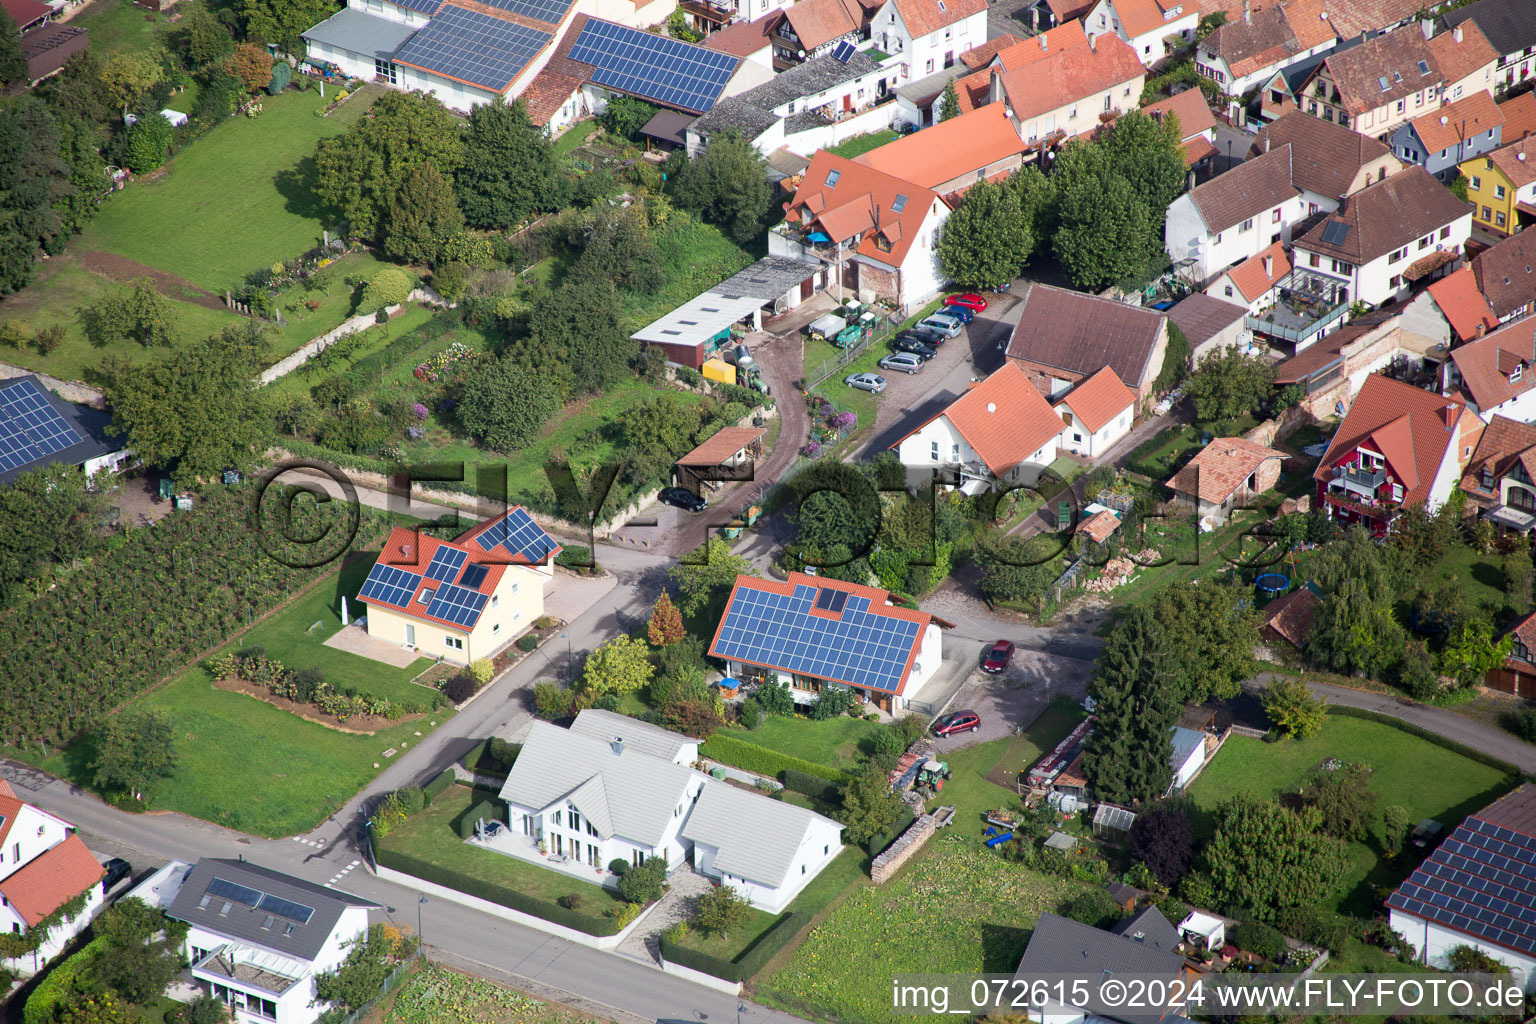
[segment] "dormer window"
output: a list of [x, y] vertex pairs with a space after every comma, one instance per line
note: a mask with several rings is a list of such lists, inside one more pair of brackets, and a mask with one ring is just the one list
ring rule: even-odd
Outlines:
[[879, 251], [884, 252], [891, 252], [891, 243], [885, 236], [880, 235], [876, 237], [876, 246]]
[[1516, 365], [1509, 375], [1509, 379], [1510, 383], [1516, 383], [1520, 381], [1522, 375], [1523, 363]]
[[1480, 486], [1482, 490], [1491, 492], [1495, 486], [1493, 472], [1486, 466], [1481, 470], [1480, 477]]
[[1514, 639], [1510, 654], [1511, 657], [1522, 661], [1528, 662], [1532, 661], [1529, 650], [1525, 644], [1517, 637]]

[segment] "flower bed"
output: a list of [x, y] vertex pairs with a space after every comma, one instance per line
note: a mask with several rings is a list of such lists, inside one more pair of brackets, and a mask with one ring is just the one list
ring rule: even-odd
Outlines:
[[414, 375], [418, 380], [430, 383], [440, 383], [452, 375], [465, 369], [477, 359], [479, 354], [463, 343], [455, 341], [447, 348], [431, 356], [415, 368]]

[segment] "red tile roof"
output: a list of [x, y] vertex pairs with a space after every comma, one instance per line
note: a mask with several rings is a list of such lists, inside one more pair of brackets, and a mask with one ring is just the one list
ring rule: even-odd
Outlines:
[[1063, 406], [1070, 410], [1090, 434], [1095, 433], [1129, 407], [1135, 407], [1136, 393], [1122, 382], [1111, 367], [1106, 365], [1071, 389], [1067, 394], [1054, 403], [1058, 409]]
[[1080, 21], [1074, 20], [1060, 25], [1036, 36], [1019, 42], [998, 52], [996, 62], [1004, 71], [1013, 71], [1043, 59], [1050, 54], [1080, 47], [1088, 47], [1089, 41]]
[[1086, 535], [1092, 542], [1103, 544], [1118, 528], [1121, 521], [1118, 514], [1110, 509], [1104, 509], [1078, 524], [1077, 532]]
[[[1454, 348], [1450, 351], [1450, 358], [1461, 378], [1461, 389], [1485, 412], [1531, 389], [1536, 383], [1536, 328], [1530, 321], [1518, 321], [1482, 338]], [[1519, 380], [1511, 383], [1510, 374], [1522, 366], [1523, 371]]]
[[1479, 337], [1479, 324], [1487, 331], [1498, 326], [1498, 318], [1479, 289], [1471, 266], [1464, 266], [1428, 286], [1428, 291], [1460, 341], [1467, 342]]
[[1200, 88], [1191, 88], [1169, 98], [1142, 107], [1141, 112], [1161, 122], [1163, 118], [1171, 114], [1178, 119], [1181, 139], [1187, 140], [1216, 127], [1216, 120]]
[[84, 892], [101, 880], [106, 871], [77, 835], [72, 834], [63, 841], [38, 856], [0, 882], [0, 892], [29, 927], [35, 926], [69, 900]]
[[[1419, 166], [1411, 166], [1346, 198], [1339, 209], [1318, 223], [1302, 238], [1293, 241], [1293, 247], [1321, 253], [1361, 266], [1425, 236], [1470, 214], [1472, 208]], [[1323, 237], [1332, 223], [1345, 224], [1349, 229], [1338, 244], [1323, 241]]]
[[815, 49], [841, 37], [860, 31], [863, 24], [863, 9], [853, 0], [801, 0], [782, 10], [784, 16], [808, 54]]
[[1536, 180], [1536, 138], [1525, 137], [1484, 154], [1485, 159], [1491, 160], [1516, 189], [1521, 188]]
[[690, 452], [676, 460], [678, 465], [699, 466], [718, 466], [741, 450], [748, 447], [766, 434], [766, 428], [750, 427], [727, 427], [721, 429]]
[[[1458, 25], [1453, 30], [1436, 35], [1429, 42], [1430, 51], [1434, 55], [1438, 69], [1448, 85], [1459, 82], [1486, 66], [1496, 64], [1500, 56], [1499, 52], [1488, 40], [1475, 21], [1469, 20]], [[1461, 29], [1461, 39], [1457, 38], [1457, 29]], [[1414, 26], [1407, 26], [1405, 30], [1411, 30]]]
[[1518, 140], [1536, 132], [1536, 92], [1528, 92], [1499, 104], [1500, 111], [1505, 120], [1502, 140], [1506, 143]]
[[770, 46], [769, 33], [779, 18], [780, 11], [773, 11], [753, 21], [737, 21], [711, 34], [702, 42], [706, 48], [742, 57], [746, 57]]
[[1404, 506], [1427, 500], [1439, 466], [1466, 436], [1482, 428], [1475, 418], [1460, 399], [1442, 396], [1375, 374], [1368, 375], [1313, 476], [1318, 482], [1332, 480], [1334, 467], [1348, 462], [1362, 444], [1385, 457], [1389, 473], [1404, 488]]
[[1136, 96], [1146, 70], [1131, 47], [1117, 36], [1106, 34], [1096, 38], [1090, 48], [1074, 47], [1052, 53], [1021, 68], [1003, 73], [1001, 77], [1003, 89], [1017, 120], [1024, 121], [1056, 110], [1077, 101], [1126, 85], [1133, 86], [1132, 97]]
[[1006, 33], [1001, 36], [991, 39], [960, 54], [959, 61], [972, 70], [981, 69], [991, 62], [998, 52], [1018, 44], [1021, 40], [1011, 33]]
[[1169, 12], [1185, 5], [1178, 0], [1116, 0], [1115, 11], [1126, 34], [1133, 39], [1161, 29], [1171, 21], [1183, 14], [1169, 17]]
[[989, 68], [954, 80], [960, 111], [965, 112], [982, 107], [988, 103], [992, 72]]
[[26, 806], [24, 802], [17, 798], [9, 783], [0, 778], [0, 847], [4, 843], [21, 810]]
[[1413, 119], [1411, 123], [1414, 131], [1423, 143], [1427, 152], [1434, 153], [1457, 146], [1459, 142], [1502, 125], [1505, 119], [1489, 92], [1479, 90], [1441, 108]]
[[953, 25], [969, 17], [987, 11], [987, 0], [892, 0], [904, 24], [914, 39], [923, 37]]
[[1275, 242], [1264, 250], [1228, 271], [1227, 274], [1244, 300], [1250, 303], [1267, 293], [1291, 271], [1291, 260], [1283, 242]]
[[[1297, 109], [1285, 113], [1260, 130], [1249, 149], [1252, 157], [1287, 144], [1291, 146], [1291, 181], [1300, 188], [1338, 199], [1348, 194], [1363, 167], [1390, 155], [1391, 151], [1380, 141]], [[1385, 169], [1391, 174], [1401, 165], [1393, 160]]]
[[16, 24], [18, 30], [25, 29], [28, 25], [41, 20], [49, 16], [53, 9], [48, 5], [37, 0], [0, 0], [0, 5]]
[[524, 103], [530, 119], [535, 125], [542, 126], [548, 124], [555, 114], [583, 84], [585, 78], [562, 73], [546, 66], [533, 78], [520, 97], [520, 101]]
[[1322, 44], [1335, 35], [1331, 22], [1320, 17], [1323, 11], [1319, 0], [1293, 0], [1289, 3], [1262, 7], [1257, 3], [1252, 5], [1251, 16], [1245, 19], [1240, 11], [1207, 37], [1202, 45], [1225, 62], [1231, 74], [1240, 78], [1280, 63], [1288, 57]]
[[[900, 266], [934, 203], [944, 201], [928, 188], [822, 150], [815, 154], [787, 208], [791, 221], [807, 226], [815, 223], [838, 243], [857, 238], [855, 252], [889, 266]], [[900, 213], [891, 213], [897, 196], [907, 197]], [[880, 221], [879, 229], [874, 228], [877, 216]]]
[[888, 143], [855, 158], [856, 162], [932, 189], [1023, 152], [1028, 148], [1015, 131], [1001, 104], [989, 104]]
[[[1529, 474], [1536, 465], [1536, 424], [1528, 424], [1500, 415], [1494, 415], [1483, 432], [1461, 481], [1461, 489], [1490, 500], [1498, 496], [1498, 482], [1517, 462], [1525, 465]], [[1482, 487], [1481, 475], [1486, 467], [1496, 483], [1492, 491], [1485, 491]], [[1528, 645], [1536, 651], [1536, 643]]]
[[1167, 482], [1168, 487], [1180, 494], [1197, 495], [1199, 500], [1219, 505], [1236, 493], [1267, 459], [1284, 460], [1286, 453], [1241, 437], [1215, 438]]
[[937, 415], [925, 421], [913, 433], [940, 417], [945, 417], [988, 467], [994, 476], [1002, 477], [1060, 434], [1063, 428], [1062, 419], [1017, 365], [1008, 363], [977, 384]]

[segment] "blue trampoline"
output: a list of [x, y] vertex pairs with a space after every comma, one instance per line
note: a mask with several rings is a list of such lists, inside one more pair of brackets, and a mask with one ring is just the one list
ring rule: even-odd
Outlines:
[[1291, 580], [1284, 573], [1263, 573], [1256, 577], [1254, 583], [1258, 598], [1268, 600], [1285, 593], [1289, 590]]

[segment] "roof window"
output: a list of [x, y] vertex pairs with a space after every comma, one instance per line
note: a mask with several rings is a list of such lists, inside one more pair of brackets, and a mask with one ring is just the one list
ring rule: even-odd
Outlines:
[[1388, 91], [1390, 87], [1388, 80], [1385, 76], [1379, 76], [1378, 81], [1382, 92]]
[[1421, 76], [1429, 75], [1430, 69], [1426, 61], [1420, 60], [1417, 63], [1417, 67]]
[[841, 172], [837, 169], [833, 169], [828, 172], [825, 184], [827, 188], [835, 187], [840, 177]]
[[894, 214], [901, 214], [909, 198], [904, 194], [898, 194], [892, 204], [891, 211]]

